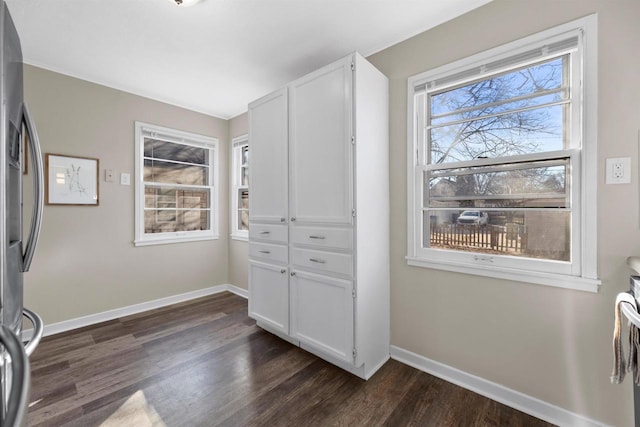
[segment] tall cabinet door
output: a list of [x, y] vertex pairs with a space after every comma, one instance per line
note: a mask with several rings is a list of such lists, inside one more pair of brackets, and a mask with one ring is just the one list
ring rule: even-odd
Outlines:
[[289, 334], [289, 284], [287, 270], [285, 267], [254, 261], [249, 261], [249, 316], [284, 334]]
[[289, 88], [290, 112], [290, 216], [300, 222], [313, 222], [350, 224], [352, 220], [353, 197], [352, 172], [353, 150], [351, 141], [352, 131], [352, 82], [351, 57], [332, 64], [308, 75], [290, 84]]
[[287, 90], [284, 88], [249, 104], [249, 137], [251, 148], [249, 163], [250, 182], [251, 188], [250, 195], [250, 221], [284, 222], [288, 216], [288, 147]]

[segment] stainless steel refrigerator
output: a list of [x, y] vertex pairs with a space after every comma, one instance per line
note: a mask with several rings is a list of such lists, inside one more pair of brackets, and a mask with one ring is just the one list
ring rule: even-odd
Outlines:
[[[2, 1], [0, 8], [0, 41], [2, 45], [1, 56], [0, 94], [2, 101], [0, 108], [0, 373], [1, 377], [0, 398], [0, 426], [23, 425], [26, 421], [26, 409], [28, 404], [29, 374], [28, 356], [33, 352], [42, 335], [43, 325], [39, 316], [23, 307], [23, 273], [28, 271], [32, 261], [40, 230], [43, 202], [43, 175], [42, 158], [35, 128], [23, 98], [23, 60], [19, 37], [6, 4]], [[23, 232], [23, 178], [27, 161], [26, 152], [30, 155], [30, 173], [34, 180], [33, 201], [24, 201], [32, 208], [30, 228]], [[23, 317], [29, 318], [32, 325], [32, 337], [27, 343], [22, 342], [22, 329]]]

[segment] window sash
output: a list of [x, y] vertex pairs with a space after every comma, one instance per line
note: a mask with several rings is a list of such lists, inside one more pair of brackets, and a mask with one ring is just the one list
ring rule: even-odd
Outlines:
[[[249, 208], [243, 208], [240, 203], [240, 194], [245, 191], [250, 192], [249, 187], [250, 183], [248, 180], [249, 175], [248, 170], [249, 166], [248, 161], [248, 155], [250, 157], [248, 135], [243, 135], [232, 139], [232, 179], [231, 177], [232, 185], [231, 222], [231, 234], [233, 238], [244, 240], [248, 239], [248, 229], [242, 229], [242, 217], [244, 212], [249, 212]], [[243, 182], [243, 176], [247, 177], [247, 183]], [[244, 153], [247, 153], [247, 160], [245, 161]]]

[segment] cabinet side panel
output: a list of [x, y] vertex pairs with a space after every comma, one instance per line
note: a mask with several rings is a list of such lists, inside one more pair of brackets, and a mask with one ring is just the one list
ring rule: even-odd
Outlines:
[[[356, 176], [356, 276], [357, 280], [356, 325], [356, 336], [359, 362], [365, 362], [365, 370], [377, 369], [389, 356], [390, 298], [389, 235], [390, 220], [389, 193], [389, 176], [388, 79], [372, 65], [356, 53], [355, 88], [355, 112], [356, 146], [355, 162]], [[374, 372], [366, 372], [367, 378]]]

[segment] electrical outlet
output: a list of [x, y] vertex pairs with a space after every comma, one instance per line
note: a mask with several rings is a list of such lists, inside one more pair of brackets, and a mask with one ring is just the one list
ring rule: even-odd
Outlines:
[[625, 157], [623, 158], [610, 158], [606, 159], [606, 184], [626, 184], [631, 182], [631, 161], [630, 157]]

